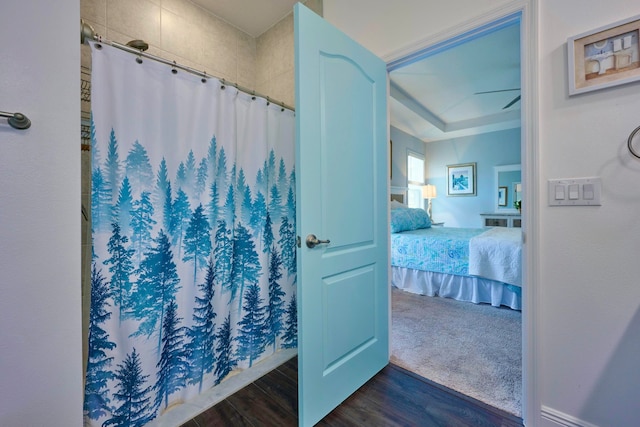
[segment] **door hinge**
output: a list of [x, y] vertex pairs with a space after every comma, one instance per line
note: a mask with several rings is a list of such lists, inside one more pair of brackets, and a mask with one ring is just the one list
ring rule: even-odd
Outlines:
[[301, 248], [301, 240], [300, 236], [296, 236], [296, 246], [299, 248]]

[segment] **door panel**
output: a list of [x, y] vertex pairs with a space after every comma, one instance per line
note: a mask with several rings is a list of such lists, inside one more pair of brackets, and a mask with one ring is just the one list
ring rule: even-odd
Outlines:
[[[375, 271], [372, 266], [365, 266], [354, 271], [350, 271], [331, 277], [324, 278], [322, 286], [324, 290], [323, 303], [325, 309], [323, 321], [326, 325], [323, 338], [324, 362], [325, 375], [332, 369], [341, 364], [348, 361], [353, 355], [365, 349], [375, 341], [375, 295], [373, 287]], [[345, 328], [346, 323], [349, 327]]]
[[[342, 246], [369, 243], [373, 242], [374, 230], [373, 217], [369, 214], [374, 211], [373, 174], [374, 148], [371, 144], [364, 146], [349, 141], [365, 140], [372, 141], [375, 116], [370, 107], [365, 110], [357, 109], [357, 102], [372, 107], [375, 95], [371, 80], [351, 59], [341, 55], [335, 56], [320, 52], [319, 60], [320, 64], [320, 122], [332, 124], [322, 128], [323, 147], [326, 151], [321, 154], [322, 164], [323, 199], [330, 203], [323, 204], [323, 224], [329, 234], [335, 237], [334, 249]], [[343, 209], [335, 209], [335, 205], [348, 206], [352, 215], [360, 219], [356, 224], [343, 221]], [[353, 171], [348, 177], [334, 171]], [[342, 108], [324, 108], [333, 105]], [[350, 98], [344, 97], [347, 93], [351, 94]], [[344, 115], [344, 109], [350, 113]]]
[[[387, 364], [389, 359], [388, 216], [386, 199], [388, 180], [387, 74], [384, 62], [357, 44], [299, 3], [295, 9], [296, 84], [296, 115], [297, 231], [303, 243], [298, 250], [299, 387], [299, 409], [300, 425], [306, 426], [315, 424]], [[309, 233], [331, 242], [308, 248], [304, 242]]]

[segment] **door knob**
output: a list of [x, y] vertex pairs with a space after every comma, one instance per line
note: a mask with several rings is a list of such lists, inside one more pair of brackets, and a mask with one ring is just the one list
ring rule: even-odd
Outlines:
[[316, 245], [321, 244], [329, 244], [331, 240], [320, 240], [313, 234], [309, 234], [306, 238], [306, 244], [308, 248], [314, 248]]

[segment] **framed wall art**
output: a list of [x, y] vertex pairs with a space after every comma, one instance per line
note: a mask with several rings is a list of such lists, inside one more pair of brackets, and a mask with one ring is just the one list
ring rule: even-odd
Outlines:
[[465, 164], [447, 165], [447, 196], [476, 196], [476, 163], [467, 163]]
[[640, 60], [639, 53], [640, 19], [639, 15], [568, 38], [567, 44], [568, 48], [569, 94], [573, 95], [615, 86], [640, 80]]

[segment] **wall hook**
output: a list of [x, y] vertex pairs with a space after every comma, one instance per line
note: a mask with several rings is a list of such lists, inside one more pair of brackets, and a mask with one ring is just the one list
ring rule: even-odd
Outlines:
[[31, 121], [23, 114], [18, 112], [12, 113], [4, 112], [0, 111], [0, 117], [8, 118], [9, 125], [16, 129], [23, 130], [28, 129], [31, 125]]

